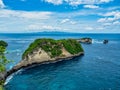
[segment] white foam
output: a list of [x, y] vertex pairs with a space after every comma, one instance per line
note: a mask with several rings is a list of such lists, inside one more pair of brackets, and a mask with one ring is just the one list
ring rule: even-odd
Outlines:
[[17, 52], [21, 52], [21, 50], [20, 49], [17, 49], [13, 50], [9, 50], [8, 52], [12, 53]]
[[22, 70], [23, 69], [19, 70], [15, 73], [13, 74], [8, 77], [7, 78], [4, 84], [5, 85], [7, 85], [13, 77], [14, 75], [19, 73], [20, 74]]
[[103, 43], [103, 41], [101, 40], [93, 39], [93, 41], [91, 42], [96, 43]]
[[7, 85], [13, 77], [15, 75], [12, 75], [7, 78], [5, 83], [3, 84], [6, 85]]
[[14, 42], [19, 43], [28, 43], [33, 40], [19, 40]]
[[21, 53], [17, 53], [17, 56], [21, 55], [19, 54]]

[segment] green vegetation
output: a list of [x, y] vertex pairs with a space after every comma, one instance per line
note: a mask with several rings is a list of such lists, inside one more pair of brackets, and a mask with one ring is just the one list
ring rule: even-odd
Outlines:
[[0, 83], [0, 90], [3, 90], [4, 80], [1, 80]]
[[1, 40], [0, 41], [0, 46], [7, 47], [8, 45], [5, 41]]
[[0, 90], [4, 90], [4, 89], [2, 85], [0, 85]]
[[76, 40], [72, 39], [67, 39], [69, 40], [62, 40], [62, 42], [65, 48], [68, 52], [72, 54], [76, 54], [80, 52], [83, 52], [83, 48], [82, 48], [81, 44], [79, 44]]
[[[0, 78], [4, 78], [3, 77], [4, 74], [2, 73], [5, 73], [6, 69], [6, 65], [10, 62], [7, 58], [6, 60], [5, 54], [6, 48], [8, 45], [6, 42], [2, 41], [0, 41], [0, 76], [1, 74]], [[4, 90], [3, 89], [4, 80], [2, 79], [0, 81], [0, 90]]]
[[27, 55], [31, 53], [35, 50], [39, 48], [41, 48], [45, 51], [49, 53], [51, 57], [53, 57], [60, 56], [62, 53], [62, 47], [64, 47], [68, 52], [72, 54], [76, 54], [80, 52], [83, 52], [82, 46], [75, 40], [73, 39], [69, 39], [65, 40], [67, 39], [60, 40], [48, 39], [42, 38], [44, 39], [37, 39], [32, 43], [31, 43], [29, 47], [23, 54], [23, 58]]
[[48, 39], [37, 39], [32, 43], [31, 43], [28, 49], [24, 52], [23, 57], [23, 59], [25, 55], [26, 56], [28, 54], [33, 52], [33, 50], [34, 50], [41, 47], [41, 48], [47, 52], [50, 52], [51, 57], [59, 56], [62, 52], [61, 49], [62, 48], [61, 45], [56, 41], [58, 40]]
[[6, 70], [5, 65], [6, 67], [6, 63], [7, 65], [10, 61], [6, 59], [5, 54], [6, 48], [8, 45], [6, 42], [2, 41], [0, 41], [0, 72], [2, 72]]

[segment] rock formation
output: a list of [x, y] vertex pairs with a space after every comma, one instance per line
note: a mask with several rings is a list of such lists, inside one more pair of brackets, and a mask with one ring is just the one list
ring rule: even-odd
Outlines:
[[77, 42], [88, 44], [92, 44], [92, 39], [90, 38], [81, 38], [76, 40], [79, 41]]
[[108, 40], [104, 40], [103, 43], [103, 44], [107, 44], [108, 42]]

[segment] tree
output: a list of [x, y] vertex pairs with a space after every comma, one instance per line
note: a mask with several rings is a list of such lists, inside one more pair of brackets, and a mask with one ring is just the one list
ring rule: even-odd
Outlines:
[[5, 41], [1, 40], [0, 41], [0, 46], [7, 47], [8, 45]]
[[[3, 44], [2, 45], [0, 44], [0, 72], [2, 72], [6, 70], [5, 66], [11, 61], [9, 60], [5, 57], [5, 51], [6, 51], [6, 48], [7, 46], [6, 46], [7, 44], [5, 45], [5, 44], [3, 45]], [[4, 45], [5, 45], [5, 46]]]

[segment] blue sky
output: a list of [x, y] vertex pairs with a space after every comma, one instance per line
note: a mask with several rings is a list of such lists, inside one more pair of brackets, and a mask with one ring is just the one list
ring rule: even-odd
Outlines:
[[120, 33], [120, 0], [0, 0], [0, 33], [26, 33], [33, 32], [52, 31], [60, 31], [69, 32], [88, 33]]

